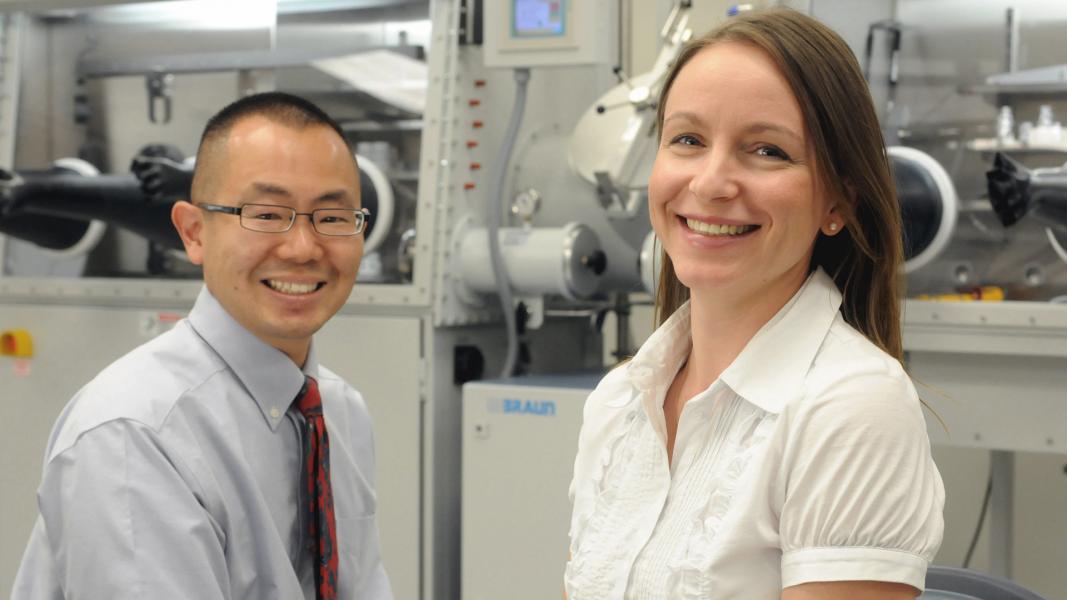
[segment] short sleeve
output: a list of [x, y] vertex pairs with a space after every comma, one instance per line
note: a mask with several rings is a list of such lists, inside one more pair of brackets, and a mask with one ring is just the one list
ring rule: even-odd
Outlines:
[[940, 545], [943, 532], [944, 489], [932, 456], [921, 408], [913, 386], [901, 369], [855, 374], [811, 393], [790, 415], [790, 435], [782, 456], [781, 484], [785, 494], [780, 519], [782, 588], [809, 582], [869, 580], [902, 583], [923, 590], [927, 567]]

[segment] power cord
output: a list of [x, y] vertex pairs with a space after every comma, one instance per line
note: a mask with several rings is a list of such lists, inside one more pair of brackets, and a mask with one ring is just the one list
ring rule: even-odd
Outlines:
[[983, 527], [991, 496], [993, 477], [993, 467], [991, 461], [989, 474], [983, 500], [974, 534], [962, 565], [963, 568], [969, 568], [973, 555]]

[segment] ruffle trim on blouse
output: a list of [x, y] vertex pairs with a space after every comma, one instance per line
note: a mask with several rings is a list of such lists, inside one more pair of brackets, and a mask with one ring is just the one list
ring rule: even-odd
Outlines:
[[742, 417], [743, 421], [735, 428], [722, 451], [722, 456], [729, 457], [727, 464], [714, 475], [709, 486], [711, 496], [706, 506], [697, 511], [693, 519], [691, 533], [679, 546], [678, 552], [669, 566], [671, 570], [667, 583], [670, 598], [694, 600], [716, 597], [709, 568], [716, 547], [714, 542], [733, 504], [738, 483], [755, 453], [764, 447], [763, 443], [772, 431], [777, 415], [766, 412], [736, 397], [734, 402], [740, 402], [751, 413]]
[[626, 425], [619, 428], [615, 438], [605, 445], [607, 449], [600, 458], [596, 472], [576, 493], [575, 507], [582, 506], [583, 510], [573, 518], [571, 532], [571, 559], [566, 566], [565, 581], [571, 600], [601, 600], [610, 596], [615, 583], [612, 576], [620, 561], [625, 560], [629, 547], [611, 538], [627, 531], [629, 517], [642, 507], [645, 498], [639, 495], [621, 495], [619, 491], [634, 488], [626, 483], [628, 479], [647, 477], [659, 465], [650, 459], [655, 454], [646, 452], [643, 457], [638, 457], [638, 452], [647, 440], [641, 439], [643, 435], [655, 435], [651, 428], [641, 422], [644, 418], [639, 407], [635, 405], [626, 418]]

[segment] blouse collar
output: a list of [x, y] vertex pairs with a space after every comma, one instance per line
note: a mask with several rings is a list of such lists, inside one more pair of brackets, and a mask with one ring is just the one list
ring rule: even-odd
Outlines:
[[[807, 374], [840, 309], [842, 297], [834, 282], [821, 268], [817, 268], [788, 302], [751, 339], [719, 379], [741, 397], [768, 412], [779, 414], [787, 401], [801, 392]], [[682, 363], [689, 355], [691, 344], [690, 303], [686, 302], [645, 342], [627, 367], [627, 375], [635, 389], [648, 392], [670, 384]]]

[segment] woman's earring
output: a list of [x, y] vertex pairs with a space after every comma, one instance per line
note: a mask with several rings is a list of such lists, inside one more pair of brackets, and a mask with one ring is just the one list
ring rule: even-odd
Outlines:
[[829, 229], [831, 233], [835, 233], [838, 229], [838, 224], [834, 222], [829, 223]]

